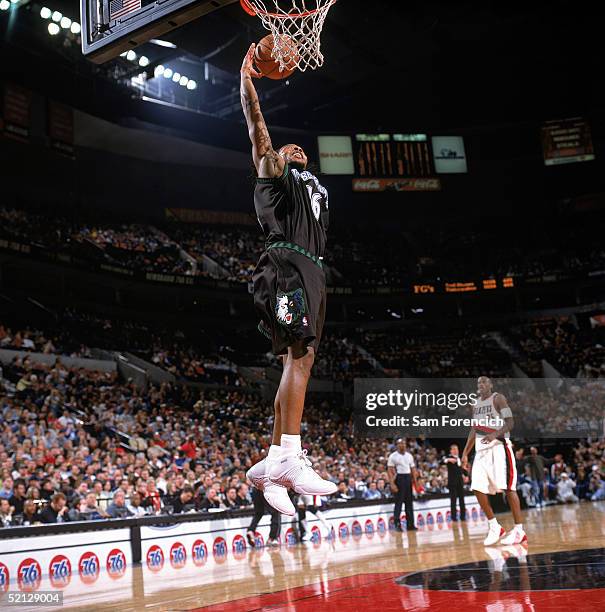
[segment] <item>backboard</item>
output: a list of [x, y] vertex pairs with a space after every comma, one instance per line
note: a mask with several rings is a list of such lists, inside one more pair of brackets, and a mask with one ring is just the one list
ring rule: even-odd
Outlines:
[[83, 54], [96, 63], [103, 63], [151, 39], [156, 38], [210, 12], [236, 2], [238, 0], [81, 0], [81, 34]]

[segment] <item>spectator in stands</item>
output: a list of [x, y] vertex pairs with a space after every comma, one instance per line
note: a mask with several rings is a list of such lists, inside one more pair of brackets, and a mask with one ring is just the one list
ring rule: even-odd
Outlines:
[[248, 485], [245, 483], [241, 483], [237, 488], [237, 496], [236, 501], [240, 509], [253, 507], [252, 499], [251, 498]]
[[49, 505], [40, 513], [40, 521], [47, 524], [54, 523], [68, 522], [70, 519], [67, 506], [67, 500], [64, 494], [59, 492], [54, 494]]
[[107, 510], [107, 514], [112, 518], [128, 518], [131, 514], [126, 504], [126, 495], [122, 489], [118, 489], [114, 494], [112, 503], [108, 506]]
[[575, 503], [579, 501], [578, 497], [574, 493], [574, 491], [576, 484], [565, 471], [560, 474], [560, 479], [557, 485], [557, 500], [563, 503]]
[[6, 477], [3, 482], [0, 491], [0, 499], [10, 499], [13, 495], [13, 481], [11, 477]]
[[536, 503], [537, 507], [542, 507], [544, 504], [544, 486], [545, 464], [546, 463], [544, 457], [538, 454], [538, 450], [534, 445], [530, 449], [530, 455], [525, 461], [529, 468], [529, 475], [531, 482], [534, 495], [536, 499]]
[[141, 494], [135, 491], [131, 496], [129, 503], [127, 505], [127, 509], [131, 516], [136, 518], [147, 515], [146, 509], [141, 505], [142, 503]]
[[77, 506], [71, 514], [74, 520], [86, 521], [91, 520], [97, 520], [109, 517], [108, 513], [99, 506], [95, 492], [88, 492], [85, 496], [77, 505]]
[[206, 493], [200, 504], [198, 509], [201, 511], [207, 511], [213, 509], [225, 509], [224, 505], [221, 503], [217, 492], [215, 488], [210, 488]]
[[15, 483], [14, 487], [14, 491], [13, 495], [9, 498], [9, 504], [13, 509], [13, 514], [16, 516], [23, 514], [24, 503], [26, 498], [26, 487], [23, 481], [20, 480]]
[[229, 487], [226, 493], [225, 498], [224, 504], [226, 508], [230, 510], [233, 509], [238, 509], [240, 506], [237, 499], [237, 489], [234, 487]]
[[12, 508], [6, 498], [2, 498], [0, 501], [0, 527], [9, 527], [13, 525], [13, 519]]
[[605, 481], [598, 472], [595, 471], [591, 478], [589, 489], [591, 492], [590, 501], [599, 501], [605, 499]]
[[377, 485], [375, 481], [371, 481], [368, 489], [364, 493], [363, 499], [368, 500], [372, 500], [381, 499], [381, 494], [379, 490], [378, 492]]
[[338, 483], [338, 489], [334, 496], [335, 499], [341, 501], [348, 501], [352, 499], [349, 488], [344, 480], [343, 480]]
[[25, 500], [23, 513], [21, 519], [21, 524], [25, 526], [37, 524], [41, 522], [39, 513], [37, 507], [36, 503], [32, 500]]
[[195, 504], [193, 500], [194, 496], [194, 492], [192, 487], [186, 484], [181, 491], [171, 498], [170, 503], [173, 509], [173, 513], [178, 514], [178, 513], [189, 512], [195, 508]]

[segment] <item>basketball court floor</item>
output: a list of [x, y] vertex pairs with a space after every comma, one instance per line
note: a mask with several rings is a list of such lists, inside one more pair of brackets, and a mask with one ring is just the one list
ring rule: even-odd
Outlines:
[[[402, 533], [374, 527], [337, 533], [302, 544], [289, 544], [286, 536], [279, 548], [248, 549], [241, 555], [210, 559], [209, 563], [188, 564], [181, 567], [165, 567], [161, 571], [151, 572], [145, 565], [132, 568], [132, 589], [126, 598], [119, 588], [87, 597], [84, 584], [77, 597], [66, 600], [63, 609], [98, 610], [219, 611], [240, 612], [256, 610], [286, 611], [345, 610], [362, 606], [372, 610], [486, 610], [493, 612], [552, 610], [605, 610], [605, 502], [578, 504], [526, 511], [524, 518], [530, 546], [498, 546], [487, 548], [482, 545], [487, 526], [484, 518], [474, 513], [467, 522], [423, 525], [417, 532]], [[509, 528], [510, 517], [500, 519]]]

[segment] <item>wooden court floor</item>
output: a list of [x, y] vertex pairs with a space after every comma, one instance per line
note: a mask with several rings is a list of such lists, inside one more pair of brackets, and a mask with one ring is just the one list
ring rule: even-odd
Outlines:
[[[131, 595], [126, 599], [119, 593], [106, 592], [86, 601], [66, 601], [63, 609], [180, 611], [185, 610], [231, 611], [266, 610], [284, 611], [319, 610], [341, 610], [351, 606], [370, 606], [372, 610], [448, 610], [460, 606], [501, 612], [527, 610], [560, 610], [605, 609], [605, 502], [585, 503], [525, 511], [524, 520], [529, 539], [528, 547], [484, 547], [482, 543], [487, 527], [485, 519], [423, 528], [416, 532], [400, 533], [392, 531], [354, 536], [322, 538], [321, 542], [298, 544], [272, 549], [248, 549], [243, 557], [201, 568], [192, 567], [150, 576], [145, 567], [133, 567]], [[505, 528], [511, 527], [511, 516], [502, 515], [500, 520]]]

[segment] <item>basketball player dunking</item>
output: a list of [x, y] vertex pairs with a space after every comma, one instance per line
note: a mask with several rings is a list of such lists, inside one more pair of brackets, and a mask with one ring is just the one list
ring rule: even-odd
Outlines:
[[[505, 397], [501, 394], [493, 392], [492, 383], [488, 377], [480, 376], [477, 381], [479, 398], [473, 408], [473, 419], [481, 422], [471, 429], [462, 457], [463, 468], [468, 468], [468, 456], [474, 445], [475, 453], [471, 475], [471, 487], [488, 520], [489, 531], [483, 545], [489, 546], [498, 543], [512, 545], [528, 542], [523, 528], [520, 504], [516, 489], [517, 476], [515, 458], [510, 440], [510, 432], [513, 426], [512, 412], [508, 405]], [[488, 499], [488, 495], [504, 491], [515, 522], [514, 527], [507, 535], [496, 519]], [[501, 427], [495, 427], [493, 423], [504, 421]]]
[[294, 516], [295, 509], [286, 489], [292, 489], [299, 494], [328, 495], [337, 491], [337, 485], [320, 477], [313, 469], [301, 445], [300, 428], [307, 386], [315, 356], [320, 340], [325, 317], [326, 285], [322, 261], [325, 248], [328, 223], [328, 195], [315, 176], [306, 170], [307, 158], [302, 148], [294, 144], [285, 145], [277, 153], [274, 149], [260, 107], [259, 99], [252, 80], [261, 76], [253, 65], [255, 48], [252, 44], [241, 66], [241, 99], [251, 141], [253, 159], [257, 174], [254, 196], [255, 210], [266, 239], [266, 248], [259, 261], [253, 276], [255, 307], [261, 319], [258, 330], [272, 341], [273, 353], [282, 356], [283, 371], [274, 403], [275, 415], [272, 443], [266, 458], [252, 467], [247, 474], [248, 479], [263, 492], [268, 503], [282, 513]]

